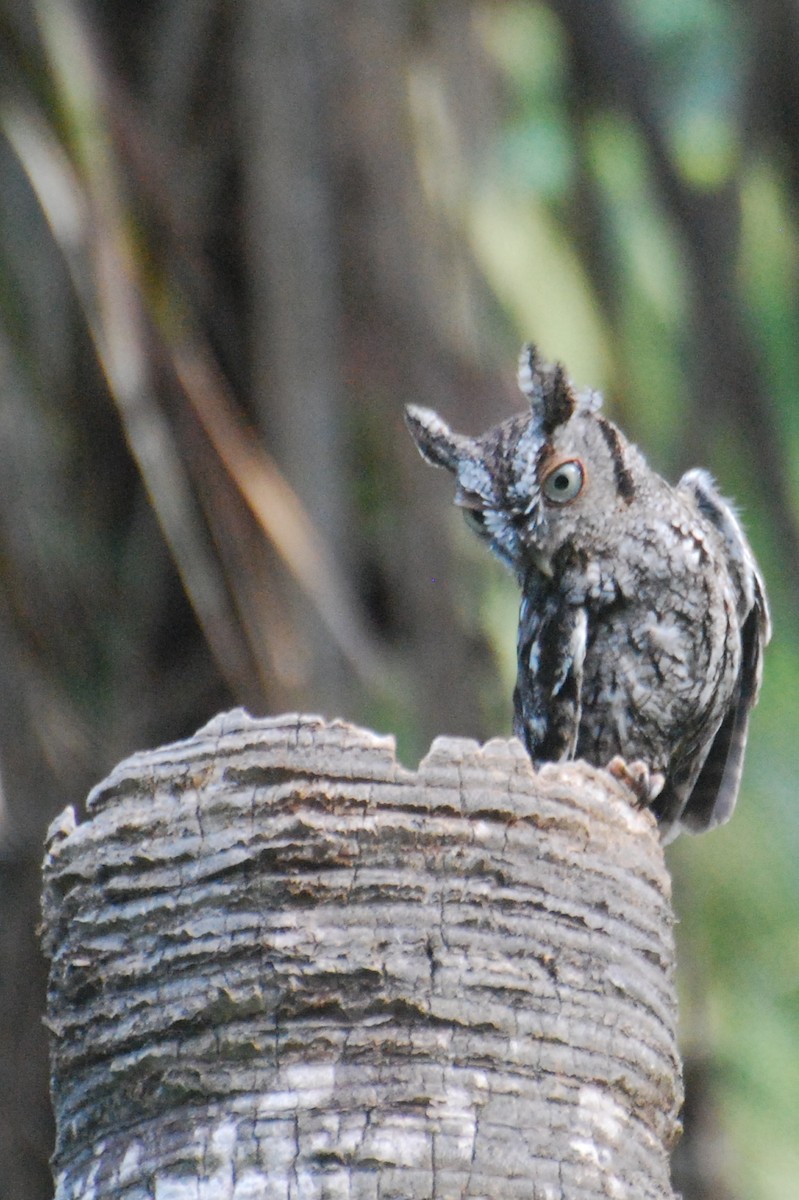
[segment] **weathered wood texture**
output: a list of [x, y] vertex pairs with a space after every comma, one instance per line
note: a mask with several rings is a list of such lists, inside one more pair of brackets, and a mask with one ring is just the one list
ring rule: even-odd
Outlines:
[[190, 740], [129, 758], [93, 791], [83, 824], [68, 809], [50, 830], [45, 868], [44, 943], [51, 962], [49, 1013], [58, 1137], [55, 1163], [58, 1199], [171, 1200], [512, 1198], [672, 1198], [667, 1162], [680, 1098], [669, 883], [653, 824], [613, 779], [584, 765], [551, 766], [534, 775], [518, 742], [438, 739], [416, 773], [397, 764], [392, 739], [310, 716], [255, 720], [240, 710], [215, 719]]

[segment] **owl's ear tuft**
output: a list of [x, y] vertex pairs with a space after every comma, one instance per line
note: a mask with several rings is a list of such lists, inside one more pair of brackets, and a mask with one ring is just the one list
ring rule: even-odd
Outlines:
[[453, 432], [446, 423], [434, 410], [414, 405], [407, 405], [405, 409], [405, 420], [412, 437], [420, 453], [425, 460], [435, 466], [442, 466], [455, 473], [464, 458], [470, 457], [469, 450], [470, 440]]
[[576, 397], [562, 365], [558, 362], [553, 371], [544, 394], [544, 410], [543, 427], [546, 434], [551, 435], [554, 430], [569, 420], [574, 412], [576, 401]]
[[519, 360], [517, 378], [520, 389], [530, 403], [534, 419], [547, 438], [573, 415], [576, 403], [576, 397], [562, 365], [557, 363], [554, 368], [546, 366], [542, 361], [535, 347], [527, 343], [522, 349]]

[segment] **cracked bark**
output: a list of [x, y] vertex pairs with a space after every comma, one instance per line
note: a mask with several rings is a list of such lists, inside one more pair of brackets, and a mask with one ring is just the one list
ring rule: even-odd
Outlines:
[[534, 774], [519, 742], [438, 738], [416, 772], [397, 764], [392, 740], [346, 724], [293, 715], [256, 721], [241, 710], [220, 716], [187, 741], [131, 757], [92, 792], [82, 824], [68, 808], [50, 829], [45, 867], [43, 939], [51, 964], [48, 1011], [58, 1138], [54, 1162], [57, 1200], [324, 1198], [671, 1198], [668, 1162], [680, 1100], [669, 883], [653, 822], [610, 776], [581, 764], [551, 765]]

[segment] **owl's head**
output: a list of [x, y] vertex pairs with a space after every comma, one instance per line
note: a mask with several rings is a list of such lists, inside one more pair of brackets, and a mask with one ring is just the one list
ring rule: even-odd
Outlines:
[[528, 411], [498, 424], [476, 439], [457, 434], [432, 410], [411, 406], [406, 407], [406, 421], [418, 448], [427, 462], [450, 469], [457, 481], [455, 503], [463, 508], [470, 524], [504, 562], [521, 576], [533, 565], [550, 575], [554, 557], [564, 544], [579, 548], [582, 539], [594, 546], [612, 517], [614, 503], [622, 510], [634, 499], [639, 455], [613, 424], [598, 415], [602, 397], [594, 391], [575, 392], [560, 364], [550, 367], [542, 364], [533, 346], [524, 346], [519, 360], [518, 383], [530, 406]]

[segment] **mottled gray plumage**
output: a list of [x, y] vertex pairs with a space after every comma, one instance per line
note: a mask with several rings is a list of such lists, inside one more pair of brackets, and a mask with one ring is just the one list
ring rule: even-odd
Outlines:
[[704, 470], [689, 470], [674, 488], [650, 469], [641, 453], [599, 411], [602, 397], [593, 392], [575, 393], [560, 367], [544, 368], [532, 347], [524, 347], [518, 381], [531, 407], [476, 438], [455, 434], [435, 412], [409, 405], [405, 416], [417, 446], [428, 462], [446, 467], [457, 477], [456, 499], [477, 531], [515, 574], [521, 586], [514, 728], [535, 762], [579, 758], [604, 767], [620, 755], [632, 768], [615, 769], [647, 795], [667, 841], [682, 829], [698, 833], [730, 818], [740, 781], [749, 715], [760, 685], [762, 650], [771, 632], [762, 578], [737, 517]]

